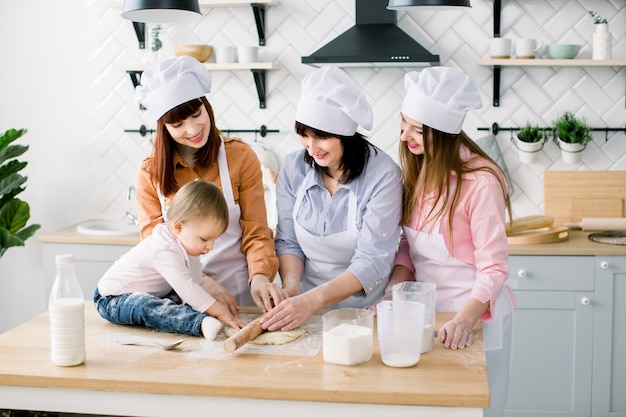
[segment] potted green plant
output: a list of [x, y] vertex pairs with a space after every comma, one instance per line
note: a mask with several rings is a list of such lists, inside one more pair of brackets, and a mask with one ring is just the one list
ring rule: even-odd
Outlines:
[[518, 155], [522, 163], [533, 163], [537, 161], [539, 153], [542, 149], [545, 142], [545, 134], [543, 130], [537, 126], [530, 123], [526, 123], [519, 130], [515, 144], [518, 150]]
[[584, 118], [577, 118], [572, 112], [566, 112], [556, 119], [554, 123], [555, 139], [561, 151], [561, 155], [564, 162], [568, 164], [574, 164], [579, 163], [582, 158], [582, 152], [585, 148], [587, 143], [591, 141], [592, 137], [590, 133], [591, 129], [587, 124]]
[[30, 217], [30, 208], [27, 202], [21, 200], [15, 197], [24, 190], [27, 177], [18, 174], [28, 163], [15, 159], [28, 150], [29, 146], [10, 144], [26, 133], [26, 129], [9, 129], [0, 136], [0, 258], [11, 247], [24, 246], [26, 240], [32, 236], [41, 226], [37, 224], [25, 226]]

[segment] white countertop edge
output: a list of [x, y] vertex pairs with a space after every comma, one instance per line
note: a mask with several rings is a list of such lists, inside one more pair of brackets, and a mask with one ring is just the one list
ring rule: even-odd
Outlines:
[[415, 417], [416, 413], [421, 417], [480, 417], [483, 413], [482, 408], [442, 407], [372, 404], [360, 404], [321, 402], [309, 402], [239, 398], [211, 397], [101, 391], [67, 389], [6, 386], [0, 386], [0, 408], [77, 413], [122, 415], [142, 417], [170, 417], [176, 415], [199, 415], [203, 414], [240, 416], [252, 414], [256, 417], [273, 417], [287, 415], [296, 415], [300, 417], [344, 417], [349, 413], [358, 413], [359, 417], [378, 417], [382, 416]]

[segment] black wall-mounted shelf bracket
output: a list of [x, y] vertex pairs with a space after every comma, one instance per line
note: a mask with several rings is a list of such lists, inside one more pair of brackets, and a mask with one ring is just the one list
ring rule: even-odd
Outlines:
[[[133, 85], [133, 88], [136, 88], [139, 84], [140, 86], [140, 81], [141, 75], [143, 71], [137, 70], [126, 70], [127, 74], [128, 74]], [[141, 110], [145, 110], [145, 107], [140, 104], [139, 107]]]
[[263, 46], [266, 44], [265, 31], [265, 6], [261, 4], [257, 3], [252, 3], [251, 5], [253, 12], [257, 30], [259, 41], [259, 46]]
[[[501, 66], [493, 66], [493, 107], [499, 107], [500, 103], [500, 90]], [[494, 0], [494, 7], [493, 5], [494, 13], [494, 24], [493, 33], [494, 37], [501, 37], [501, 0]]]
[[259, 100], [259, 107], [263, 109], [266, 108], [266, 71], [263, 69], [252, 69], [251, 71], [254, 77], [256, 87]]
[[146, 24], [142, 22], [136, 22], [132, 22], [138, 41], [138, 45], [139, 49], [144, 49], [146, 48], [145, 39], [145, 32]]

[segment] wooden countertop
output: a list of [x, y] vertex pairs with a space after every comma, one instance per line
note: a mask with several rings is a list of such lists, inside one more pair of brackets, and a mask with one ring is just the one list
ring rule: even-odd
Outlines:
[[588, 235], [594, 232], [585, 232], [578, 230], [570, 230], [569, 239], [563, 242], [542, 244], [520, 245], [509, 245], [509, 255], [567, 255], [590, 256], [626, 256], [626, 246], [599, 243], [588, 240]]
[[[181, 335], [158, 333], [145, 329], [114, 325], [100, 318], [90, 301], [85, 306], [87, 359], [84, 365], [73, 367], [56, 367], [50, 361], [49, 318], [46, 312], [0, 336], [0, 385], [28, 387], [51, 387], [78, 390], [89, 390], [134, 393], [149, 393], [194, 396], [372, 404], [400, 404], [409, 405], [481, 408], [487, 406], [489, 399], [482, 335], [478, 329], [474, 345], [462, 351], [447, 350], [437, 341], [432, 351], [421, 356], [418, 366], [408, 368], [391, 368], [382, 364], [376, 338], [373, 356], [367, 363], [352, 367], [330, 364], [323, 362], [321, 347], [315, 356], [296, 356], [240, 353], [224, 354], [217, 358], [207, 355], [203, 345], [211, 342], [199, 337], [186, 337], [180, 350], [164, 351], [155, 347], [121, 346], [116, 341], [134, 338], [166, 340], [177, 340]], [[451, 313], [437, 313], [437, 326], [451, 317]]]
[[[597, 243], [590, 241], [587, 237], [591, 232], [584, 232], [575, 230], [571, 230], [569, 240], [557, 243], [522, 245], [509, 245], [509, 255], [568, 255], [591, 256], [599, 255], [608, 256], [626, 256], [626, 246]], [[65, 243], [88, 244], [121, 245], [126, 245], [133, 246], [140, 242], [140, 236], [93, 236], [81, 234], [76, 231], [76, 225], [45, 234], [39, 235], [39, 241], [46, 243]]]
[[139, 243], [141, 239], [139, 234], [135, 235], [111, 236], [96, 236], [79, 233], [76, 229], [77, 225], [73, 225], [62, 229], [47, 233], [38, 236], [39, 241], [45, 243], [59, 243], [82, 244], [124, 245], [134, 246]]

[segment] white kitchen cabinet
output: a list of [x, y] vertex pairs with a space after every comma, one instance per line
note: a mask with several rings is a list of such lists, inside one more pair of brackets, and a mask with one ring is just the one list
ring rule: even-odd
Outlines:
[[511, 277], [518, 279], [519, 286], [514, 292], [518, 303], [515, 312], [513, 359], [505, 416], [509, 417], [558, 415], [588, 417], [591, 411], [592, 393], [592, 375], [594, 300], [594, 256], [510, 256], [509, 261]]
[[596, 285], [595, 289], [596, 299], [593, 336], [594, 342], [592, 409], [590, 415], [594, 417], [626, 417], [626, 351], [626, 305], [624, 301], [626, 297], [626, 257], [597, 256], [595, 261], [596, 267]]
[[[50, 242], [43, 244], [44, 265], [44, 269], [46, 289], [46, 297], [49, 295], [56, 271], [55, 256], [58, 254], [74, 254], [74, 259], [75, 273], [80, 284], [85, 300], [93, 300], [93, 294], [99, 280], [106, 271], [114, 262], [131, 249], [133, 245], [86, 244], [72, 243], [62, 243]], [[47, 298], [44, 303], [47, 305]]]

